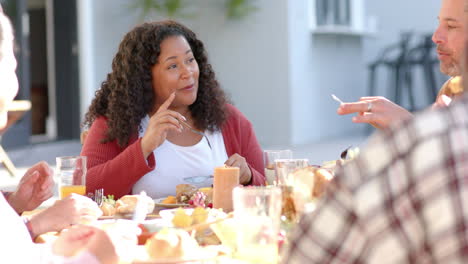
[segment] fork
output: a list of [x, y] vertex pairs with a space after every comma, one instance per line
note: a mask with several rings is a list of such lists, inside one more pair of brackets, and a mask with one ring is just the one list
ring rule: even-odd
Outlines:
[[212, 149], [210, 142], [208, 138], [205, 133], [202, 132], [193, 128], [191, 125], [186, 122], [182, 120], [179, 120], [182, 124], [186, 126], [191, 132], [195, 133], [204, 137], [207, 141], [209, 148]]
[[96, 189], [94, 195], [94, 201], [99, 205], [97, 206], [101, 206], [103, 202], [104, 194], [103, 188], [99, 188], [101, 189]]
[[331, 97], [336, 101], [340, 103], [340, 105], [345, 103], [335, 95], [333, 94], [331, 94]]

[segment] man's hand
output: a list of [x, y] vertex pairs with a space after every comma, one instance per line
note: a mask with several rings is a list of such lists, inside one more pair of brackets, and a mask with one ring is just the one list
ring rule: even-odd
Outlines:
[[379, 129], [384, 129], [396, 123], [412, 117], [411, 113], [405, 109], [385, 98], [385, 97], [376, 96], [374, 97], [362, 97], [358, 102], [346, 103], [341, 104], [337, 111], [338, 115], [345, 115], [354, 113], [358, 113], [358, 115], [354, 116], [352, 121], [356, 123], [368, 123]]
[[11, 194], [8, 198], [9, 203], [15, 210], [19, 214], [23, 212], [35, 209], [43, 202], [53, 196], [53, 189], [54, 185], [53, 176], [53, 172], [46, 162], [39, 162], [29, 169], [21, 179], [16, 191]]

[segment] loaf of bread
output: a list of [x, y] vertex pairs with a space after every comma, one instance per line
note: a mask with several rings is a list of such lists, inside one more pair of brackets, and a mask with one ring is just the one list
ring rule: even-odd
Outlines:
[[328, 170], [324, 169], [316, 169], [314, 176], [315, 174], [314, 180], [315, 180], [313, 189], [312, 194], [313, 197], [317, 198], [321, 197], [323, 193], [324, 193], [327, 186], [327, 185], [333, 177], [333, 176]]

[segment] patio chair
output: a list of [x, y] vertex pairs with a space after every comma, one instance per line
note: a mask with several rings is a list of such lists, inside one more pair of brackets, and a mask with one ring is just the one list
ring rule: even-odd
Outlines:
[[80, 141], [83, 146], [84, 144], [89, 131], [87, 130], [85, 130], [81, 132], [80, 135]]

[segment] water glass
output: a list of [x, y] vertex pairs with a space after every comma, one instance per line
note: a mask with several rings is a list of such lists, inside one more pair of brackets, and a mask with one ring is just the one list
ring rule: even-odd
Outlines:
[[297, 170], [309, 166], [309, 162], [308, 159], [276, 159], [275, 162], [276, 179], [277, 185], [281, 186], [282, 185], [293, 185], [293, 180], [292, 173]]
[[275, 169], [275, 160], [278, 159], [292, 159], [292, 151], [288, 149], [284, 150], [264, 150], [264, 160], [265, 174], [268, 186], [269, 185], [275, 185], [276, 176]]
[[81, 195], [86, 195], [86, 174], [87, 170], [86, 163], [86, 156], [65, 156], [63, 157], [56, 157], [56, 172], [58, 176], [59, 180], [59, 188], [60, 198], [62, 199], [68, 196], [72, 193], [75, 193]]
[[237, 231], [237, 237], [236, 257], [249, 263], [278, 263], [278, 237], [280, 229], [281, 205], [281, 189], [274, 186], [267, 186], [265, 187], [236, 187], [233, 192], [234, 210], [234, 218], [238, 225], [243, 227]]
[[295, 222], [298, 218], [298, 209], [301, 209], [301, 206], [295, 202], [295, 183], [293, 174], [296, 170], [304, 168], [308, 166], [308, 159], [277, 159], [275, 161], [276, 181], [276, 185], [280, 187], [282, 191], [282, 210], [281, 215], [285, 217], [288, 222]]

